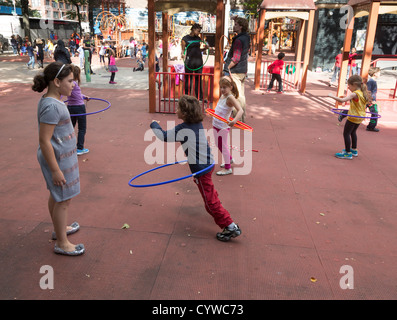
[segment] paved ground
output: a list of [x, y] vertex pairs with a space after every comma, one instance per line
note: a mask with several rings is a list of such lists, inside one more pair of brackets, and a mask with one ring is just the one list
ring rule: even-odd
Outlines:
[[[92, 83], [83, 85], [84, 94], [112, 101], [112, 109], [88, 118], [87, 146], [91, 152], [79, 158], [82, 193], [71, 202], [70, 222], [77, 220], [82, 226], [80, 231], [71, 237], [72, 242], [85, 244], [87, 252], [81, 257], [58, 256], [53, 253], [52, 226], [46, 207], [48, 194], [36, 159], [37, 141], [36, 108], [40, 95], [32, 91], [29, 84], [33, 75], [19, 59], [0, 59], [0, 136], [3, 151], [0, 157], [0, 185], [1, 208], [0, 260], [2, 265], [0, 280], [0, 300], [55, 299], [209, 300], [324, 299], [384, 300], [397, 298], [397, 249], [396, 245], [397, 207], [397, 125], [396, 104], [386, 103], [382, 106], [382, 118], [379, 123], [380, 133], [367, 132], [363, 124], [359, 129], [359, 157], [350, 161], [337, 159], [332, 155], [343, 148], [342, 135], [343, 127], [328, 110], [332, 103], [326, 96], [331, 89], [326, 85], [329, 75], [310, 73], [307, 95], [292, 93], [281, 95], [252, 91], [252, 80], [247, 82], [248, 124], [253, 127], [252, 146], [258, 153], [240, 154], [246, 166], [252, 158], [252, 169], [250, 175], [236, 175], [213, 179], [223, 204], [242, 228], [244, 234], [228, 243], [221, 243], [214, 238], [218, 229], [206, 212], [194, 182], [189, 179], [159, 187], [138, 189], [127, 186], [131, 177], [152, 167], [145, 163], [144, 155], [152, 141], [145, 141], [144, 136], [152, 119], [158, 119], [163, 124], [176, 120], [174, 115], [148, 114], [146, 73], [132, 73], [129, 58], [117, 61], [120, 71], [116, 76], [117, 86], [110, 86], [104, 72], [95, 67]], [[142, 179], [142, 183], [173, 178], [187, 173], [187, 167], [173, 167]], [[54, 289], [40, 289], [40, 279], [45, 275], [39, 271], [43, 265], [52, 266], [54, 273]], [[210, 129], [212, 119], [206, 118], [203, 125]], [[93, 109], [103, 107], [90, 102], [88, 107]], [[126, 222], [130, 228], [121, 229]]]

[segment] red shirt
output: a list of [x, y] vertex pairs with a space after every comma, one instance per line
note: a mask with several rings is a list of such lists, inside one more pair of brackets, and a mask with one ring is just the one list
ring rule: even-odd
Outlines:
[[356, 65], [356, 60], [354, 59], [357, 55], [357, 53], [352, 53], [354, 54], [349, 54], [349, 65], [352, 65], [350, 66], [355, 67]]
[[281, 74], [282, 68], [283, 70], [284, 62], [283, 60], [277, 60], [273, 62], [269, 67], [271, 71], [271, 73], [277, 74]]
[[335, 67], [341, 67], [342, 59], [342, 54], [338, 54], [335, 59], [336, 60], [335, 63]]

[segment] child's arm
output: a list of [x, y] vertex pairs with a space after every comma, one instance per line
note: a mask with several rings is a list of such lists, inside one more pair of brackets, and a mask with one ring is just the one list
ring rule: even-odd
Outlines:
[[343, 97], [343, 98], [332, 95], [331, 93], [327, 95], [330, 97], [341, 103], [343, 103], [349, 101], [353, 99], [357, 99], [358, 98], [357, 94], [353, 92], [354, 93], [351, 93], [345, 97]]
[[239, 102], [236, 98], [232, 96], [227, 99], [227, 105], [230, 107], [235, 107], [237, 111], [237, 113], [234, 119], [227, 124], [231, 127], [232, 127], [240, 120], [244, 112]]
[[66, 180], [61, 170], [60, 169], [56, 160], [53, 147], [51, 143], [51, 139], [56, 125], [41, 123], [39, 129], [39, 143], [43, 156], [47, 163], [51, 171], [53, 183], [57, 186], [61, 186], [65, 184]]
[[167, 131], [164, 131], [159, 124], [159, 121], [153, 120], [150, 126], [152, 129], [154, 133], [161, 141], [168, 142], [176, 142], [176, 132], [177, 127]]

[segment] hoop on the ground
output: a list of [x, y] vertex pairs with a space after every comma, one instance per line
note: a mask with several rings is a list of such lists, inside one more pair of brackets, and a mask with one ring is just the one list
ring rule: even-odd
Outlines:
[[149, 187], [167, 184], [170, 183], [186, 179], [191, 177], [195, 177], [195, 176], [207, 171], [209, 171], [215, 166], [215, 162], [213, 163], [208, 167], [204, 169], [186, 176], [174, 179], [156, 183], [139, 185], [133, 184], [132, 183], [133, 181], [139, 177], [156, 170], [173, 165], [183, 163], [188, 161], [186, 160], [181, 160], [183, 161], [178, 161], [173, 163], [167, 164], [151, 169], [140, 174], [132, 178], [129, 182], [129, 186], [138, 188]]
[[377, 119], [381, 118], [381, 115], [376, 113], [368, 112], [365, 113], [369, 114], [376, 114], [376, 116], [374, 117], [366, 117], [353, 115], [349, 115], [342, 112], [338, 112], [337, 110], [347, 110], [345, 109], [340, 109], [334, 108], [330, 111], [336, 114], [341, 115], [348, 117], [360, 118], [365, 119]]
[[[228, 121], [222, 117], [218, 116], [220, 115], [215, 114], [215, 110], [213, 109], [207, 108], [206, 110], [207, 114], [208, 114], [223, 122], [228, 123], [234, 119], [230, 117]], [[253, 128], [243, 122], [237, 121], [237, 123], [232, 127], [240, 128], [238, 129], [249, 131], [253, 131]]]
[[[185, 68], [191, 71], [195, 71], [200, 69], [204, 67], [204, 66], [207, 62], [209, 57], [209, 47], [207, 50], [207, 58], [203, 64], [203, 65], [197, 68], [193, 69], [187, 67], [186, 62], [186, 58], [184, 62]], [[186, 47], [184, 52], [185, 58], [186, 56], [187, 50], [189, 46], [193, 43], [197, 43], [197, 42], [201, 43], [202, 42], [207, 45], [207, 43], [205, 41], [201, 40], [193, 40], [195, 41], [191, 41]]]
[[[97, 98], [90, 98], [90, 100], [94, 100], [101, 101], [108, 103], [108, 106], [103, 109], [96, 111], [87, 113], [79, 114], [70, 114], [71, 118], [73, 116], [83, 116], [95, 114], [106, 111], [108, 109], [111, 107], [111, 103], [108, 101], [103, 99]], [[67, 100], [63, 102], [67, 103], [69, 101]]]

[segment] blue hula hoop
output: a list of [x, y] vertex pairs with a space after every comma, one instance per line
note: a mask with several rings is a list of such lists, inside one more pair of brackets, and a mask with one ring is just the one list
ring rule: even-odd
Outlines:
[[[105, 108], [98, 111], [91, 112], [87, 113], [79, 114], [70, 114], [71, 117], [82, 116], [90, 115], [95, 114], [106, 111], [108, 109], [111, 107], [111, 103], [108, 101], [103, 99], [97, 98], [90, 98], [90, 100], [95, 100], [102, 101], [108, 103], [108, 106]], [[69, 101], [67, 100], [63, 102], [67, 103]]]
[[[366, 117], [351, 115], [346, 114], [342, 112], [338, 112], [335, 110], [342, 110], [340, 109], [335, 108], [330, 110], [332, 111], [330, 112], [348, 117], [360, 118], [367, 119], [377, 119], [381, 118], [381, 115], [377, 113], [367, 112], [365, 113], [370, 114], [375, 114], [378, 116], [372, 117]], [[346, 109], [341, 109], [344, 110]]]
[[203, 172], [208, 171], [215, 166], [215, 162], [213, 163], [208, 167], [204, 169], [186, 176], [170, 180], [157, 183], [140, 185], [132, 184], [132, 180], [133, 181], [139, 177], [156, 170], [169, 166], [182, 163], [187, 162], [187, 160], [181, 160], [183, 161], [178, 161], [173, 163], [167, 164], [151, 169], [140, 174], [132, 178], [129, 182], [129, 186], [138, 188], [149, 187], [167, 184], [170, 183], [186, 179], [198, 175]]

